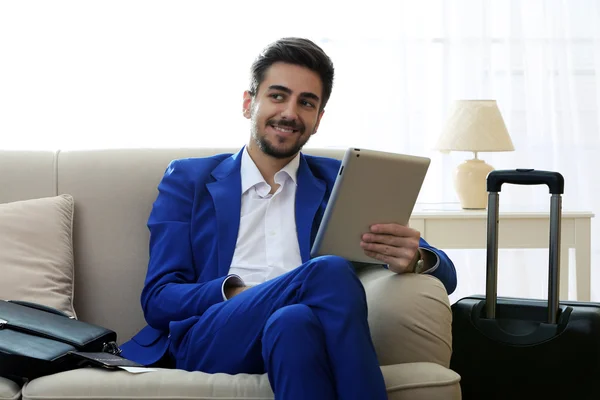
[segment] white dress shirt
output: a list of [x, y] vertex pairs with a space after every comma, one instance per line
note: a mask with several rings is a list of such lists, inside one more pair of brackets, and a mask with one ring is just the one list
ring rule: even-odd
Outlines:
[[[281, 275], [297, 267], [302, 264], [295, 222], [295, 203], [297, 180], [297, 173], [300, 161], [299, 154], [282, 169], [275, 174], [274, 180], [279, 186], [275, 193], [269, 194], [272, 188], [265, 180], [248, 153], [247, 148], [244, 148], [241, 163], [241, 178], [242, 190], [240, 224], [236, 245], [228, 277], [223, 285], [223, 298], [226, 299], [224, 292], [225, 282], [241, 285], [253, 286]], [[233, 283], [228, 281], [234, 279]]]

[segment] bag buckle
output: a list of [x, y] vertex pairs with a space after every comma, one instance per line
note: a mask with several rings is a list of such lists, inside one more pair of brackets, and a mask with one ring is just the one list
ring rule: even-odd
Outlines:
[[109, 354], [117, 355], [121, 354], [122, 351], [114, 341], [112, 342], [104, 343], [103, 346], [102, 352], [111, 353]]

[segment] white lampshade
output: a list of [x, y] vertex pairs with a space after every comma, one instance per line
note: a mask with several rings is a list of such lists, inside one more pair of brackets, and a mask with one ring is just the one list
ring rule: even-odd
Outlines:
[[499, 109], [495, 100], [458, 100], [453, 103], [443, 131], [434, 149], [444, 152], [455, 151], [489, 152], [513, 151], [514, 147]]
[[494, 168], [476, 156], [478, 152], [489, 152], [514, 151], [514, 146], [495, 100], [460, 100], [453, 103], [443, 131], [435, 147], [442, 152], [459, 151], [469, 151], [475, 153], [475, 157], [458, 165], [454, 173], [454, 184], [463, 209], [484, 209], [487, 205], [487, 195], [486, 180], [487, 176]]

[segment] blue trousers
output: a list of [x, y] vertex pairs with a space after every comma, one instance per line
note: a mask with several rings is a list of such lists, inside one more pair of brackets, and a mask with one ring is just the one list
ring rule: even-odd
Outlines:
[[343, 399], [372, 400], [387, 399], [386, 388], [371, 338], [367, 320], [367, 305], [364, 290], [350, 263], [340, 257], [327, 256], [314, 259], [281, 276], [249, 289], [228, 300], [210, 307], [203, 315], [187, 321], [185, 329], [172, 332], [171, 352], [177, 368], [192, 371], [235, 374], [242, 373], [267, 374], [276, 399], [294, 400], [299, 399]]

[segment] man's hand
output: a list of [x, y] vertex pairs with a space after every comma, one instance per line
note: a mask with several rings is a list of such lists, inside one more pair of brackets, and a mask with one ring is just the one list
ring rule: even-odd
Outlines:
[[250, 288], [252, 286], [237, 286], [235, 287], [226, 287], [225, 290], [225, 295], [227, 299], [230, 299], [235, 296]]
[[364, 250], [365, 254], [378, 260], [388, 265], [390, 270], [399, 274], [414, 270], [414, 266], [418, 259], [420, 232], [405, 226], [397, 224], [378, 224], [371, 226], [370, 233], [365, 233], [362, 237], [361, 246]]

